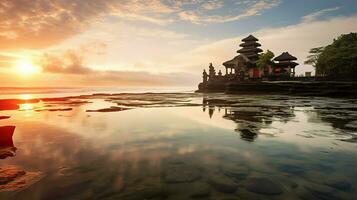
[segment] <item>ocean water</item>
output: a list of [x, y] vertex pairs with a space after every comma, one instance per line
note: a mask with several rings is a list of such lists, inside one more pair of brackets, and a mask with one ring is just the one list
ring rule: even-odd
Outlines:
[[85, 87], [87, 88], [81, 87], [56, 87], [58, 88], [52, 87], [49, 88], [45, 87], [0, 87], [0, 99], [9, 99], [13, 98], [15, 99], [22, 98], [27, 95], [31, 95], [31, 98], [56, 97], [72, 96], [81, 95], [85, 95], [99, 93], [106, 93], [110, 94], [117, 93], [132, 93], [155, 92], [194, 92], [196, 89], [193, 87], [153, 87], [155, 88], [149, 87]]
[[[78, 93], [70, 98], [31, 100], [33, 98], [40, 98], [41, 94], [28, 94], [22, 101], [0, 101], [0, 116], [11, 117], [0, 121], [0, 150], [2, 154], [0, 162], [0, 199], [52, 199], [124, 199], [296, 199], [357, 199], [357, 99], [337, 99], [314, 97], [296, 97], [273, 95], [243, 95], [172, 93], [149, 94], [145, 93], [88, 95], [90, 92]], [[12, 138], [5, 138], [5, 127], [14, 127]], [[18, 107], [3, 106], [17, 103]]]

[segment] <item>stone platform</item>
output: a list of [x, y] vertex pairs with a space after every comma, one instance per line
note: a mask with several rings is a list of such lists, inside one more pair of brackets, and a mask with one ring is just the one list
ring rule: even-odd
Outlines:
[[244, 82], [233, 82], [223, 83], [221, 82], [204, 84], [200, 83], [198, 92], [206, 93], [213, 92], [223, 92], [233, 94], [277, 94], [286, 95], [309, 96], [316, 96], [339, 97], [357, 97], [357, 82], [343, 82], [321, 81], [306, 82], [294, 81], [248, 81]]

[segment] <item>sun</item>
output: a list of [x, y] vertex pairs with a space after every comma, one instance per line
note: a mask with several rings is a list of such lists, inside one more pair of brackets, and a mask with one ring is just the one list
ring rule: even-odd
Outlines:
[[40, 67], [35, 65], [30, 59], [20, 59], [22, 60], [18, 60], [15, 65], [15, 69], [16, 73], [23, 75], [31, 75], [39, 72], [40, 71]]

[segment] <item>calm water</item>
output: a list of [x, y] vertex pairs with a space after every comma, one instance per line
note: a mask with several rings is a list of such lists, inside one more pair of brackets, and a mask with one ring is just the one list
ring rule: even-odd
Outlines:
[[[12, 140], [17, 154], [0, 160], [0, 170], [9, 169], [27, 172], [18, 175], [11, 181], [3, 181], [5, 175], [0, 173], [0, 199], [124, 199], [302, 199], [357, 199], [357, 100], [302, 97], [270, 96], [246, 96], [215, 94], [206, 95], [194, 94], [124, 94], [117, 95], [85, 96], [62, 100], [42, 101], [35, 103], [22, 102], [18, 110], [0, 110], [0, 116], [8, 116], [12, 118], [0, 120], [0, 126], [16, 126]], [[125, 109], [117, 112], [95, 112], [112, 106]]]

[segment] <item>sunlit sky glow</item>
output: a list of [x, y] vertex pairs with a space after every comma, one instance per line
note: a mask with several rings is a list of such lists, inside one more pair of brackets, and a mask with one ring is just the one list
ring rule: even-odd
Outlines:
[[303, 62], [310, 48], [329, 44], [336, 37], [344, 33], [357, 32], [357, 0], [300, 0], [190, 0], [78, 0], [1, 0], [0, 5], [0, 76], [1, 86], [148, 86], [195, 85], [201, 78], [201, 71], [211, 62], [222, 70], [221, 63], [235, 56], [241, 39], [251, 33], [259, 38], [264, 50], [269, 49], [276, 54], [287, 51], [299, 58], [298, 74], [314, 69], [310, 66], [305, 66]]

